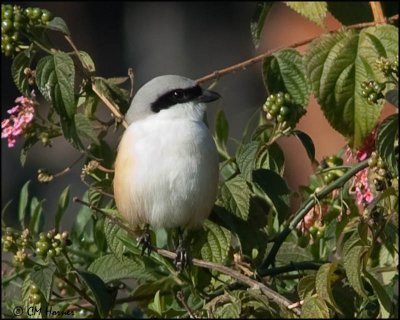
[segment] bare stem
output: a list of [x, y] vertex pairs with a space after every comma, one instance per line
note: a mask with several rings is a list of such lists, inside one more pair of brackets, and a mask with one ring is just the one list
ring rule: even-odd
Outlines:
[[[313, 36], [313, 37], [302, 40], [294, 43], [288, 46], [284, 46], [272, 49], [252, 58], [231, 66], [227, 67], [223, 69], [217, 70], [212, 73], [197, 79], [197, 83], [202, 83], [214, 79], [218, 78], [225, 75], [236, 71], [240, 69], [245, 70], [249, 66], [261, 61], [267, 57], [280, 50], [287, 48], [296, 48], [309, 43], [320, 36]], [[359, 29], [371, 26], [378, 24], [375, 20], [374, 22], [360, 23], [352, 25], [346, 27], [346, 29]], [[398, 19], [398, 15], [394, 15], [387, 20], [391, 22]], [[339, 31], [342, 27], [340, 28], [329, 32], [331, 33]]]
[[380, 2], [378, 1], [371, 1], [369, 2], [373, 15], [375, 24], [381, 24], [386, 23], [386, 19], [383, 13], [382, 7]]

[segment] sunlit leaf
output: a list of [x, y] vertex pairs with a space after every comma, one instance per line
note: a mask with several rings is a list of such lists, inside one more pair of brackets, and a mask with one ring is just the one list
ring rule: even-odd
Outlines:
[[297, 12], [311, 21], [317, 24], [318, 26], [323, 27], [324, 25], [324, 20], [326, 16], [327, 12], [327, 2], [323, 1], [313, 2], [309, 2], [306, 1], [302, 2], [285, 2], [288, 6]]
[[376, 141], [377, 150], [379, 154], [392, 172], [396, 175], [398, 175], [398, 160], [396, 160], [396, 155], [395, 151], [396, 139], [398, 144], [398, 130], [399, 126], [398, 121], [398, 114], [393, 114], [385, 119], [380, 126], [379, 129]]

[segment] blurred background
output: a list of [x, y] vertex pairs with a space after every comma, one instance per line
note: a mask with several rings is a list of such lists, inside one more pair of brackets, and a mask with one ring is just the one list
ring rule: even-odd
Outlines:
[[[250, 22], [256, 7], [256, 2], [47, 2], [13, 2], [21, 5], [45, 8], [66, 21], [78, 49], [88, 52], [94, 60], [98, 76], [107, 77], [125, 76], [129, 67], [133, 68], [135, 79], [135, 90], [154, 77], [163, 74], [177, 74], [196, 79], [217, 70], [243, 61], [269, 49], [280, 47], [315, 36], [326, 31], [297, 14], [282, 3], [276, 3], [268, 17], [262, 33], [262, 41], [258, 50], [254, 49], [250, 32]], [[19, 159], [22, 140], [14, 148], [8, 149], [5, 139], [1, 140], [2, 208], [10, 199], [14, 199], [5, 216], [6, 222], [14, 226], [17, 222], [18, 200], [20, 189], [27, 180], [32, 180], [29, 193], [41, 199], [46, 198], [44, 205], [46, 220], [45, 229], [51, 227], [59, 195], [66, 185], [71, 185], [71, 196], [81, 197], [87, 187], [79, 180], [83, 161], [81, 161], [66, 174], [47, 184], [40, 184], [36, 178], [38, 168], [46, 168], [52, 173], [60, 172], [79, 157], [78, 152], [62, 139], [54, 139], [52, 149], [37, 145], [30, 151], [25, 167], [21, 167]], [[244, 128], [251, 115], [264, 104], [267, 94], [262, 81], [261, 66], [260, 62], [244, 70], [240, 70], [221, 78], [214, 89], [224, 97], [209, 108], [208, 117], [211, 129], [217, 109], [225, 110], [231, 128], [230, 137], [240, 139]], [[335, 153], [345, 145], [345, 140], [329, 126], [315, 101], [312, 97], [307, 112], [298, 127], [312, 137], [315, 144], [317, 160]], [[283, 138], [278, 141], [285, 153], [287, 182], [293, 191], [298, 191], [298, 186], [307, 184], [312, 168], [304, 149], [296, 138]], [[6, 118], [6, 111], [13, 105], [15, 98], [19, 95], [10, 75], [11, 59], [1, 56], [1, 95], [2, 119]], [[79, 209], [78, 205], [72, 204], [63, 220], [63, 228], [69, 228]], [[114, 150], [122, 133], [121, 128], [106, 139]], [[329, 15], [326, 19], [327, 30], [337, 29], [341, 24]], [[386, 108], [383, 116], [392, 111]]]

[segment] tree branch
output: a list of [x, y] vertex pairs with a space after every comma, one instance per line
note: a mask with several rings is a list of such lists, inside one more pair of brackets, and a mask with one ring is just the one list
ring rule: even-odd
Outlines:
[[344, 174], [339, 178], [323, 189], [319, 192], [311, 195], [307, 201], [303, 203], [294, 216], [294, 217], [287, 227], [280, 233], [276, 239], [272, 248], [268, 255], [259, 267], [257, 271], [258, 275], [262, 277], [267, 274], [268, 267], [274, 263], [276, 255], [287, 236], [295, 229], [298, 224], [315, 204], [320, 200], [325, 197], [334, 190], [341, 187], [358, 172], [364, 169], [368, 166], [368, 158], [353, 167]]
[[[287, 308], [289, 306], [294, 304], [283, 296], [268, 287], [262, 283], [248, 277], [237, 271], [223, 265], [194, 258], [191, 261], [193, 265], [204, 268], [218, 271], [224, 274], [228, 275], [251, 288], [255, 288], [260, 289], [262, 293], [275, 302], [280, 305], [282, 305]], [[128, 232], [128, 234], [136, 236], [134, 231], [128, 226], [119, 221], [114, 217], [110, 215], [98, 208], [74, 196], [73, 201], [74, 202], [80, 203], [86, 206], [108, 218], [114, 223], [123, 229]], [[176, 257], [176, 253], [163, 249], [153, 247], [152, 249], [160, 255], [169, 259], [174, 260]], [[293, 308], [292, 310], [296, 315], [300, 315], [300, 310], [297, 308]]]
[[[245, 70], [249, 66], [261, 61], [267, 57], [280, 50], [287, 48], [296, 48], [309, 43], [315, 39], [319, 38], [321, 36], [320, 35], [296, 42], [288, 46], [287, 45], [269, 50], [257, 56], [234, 65], [227, 67], [223, 69], [217, 70], [212, 73], [202, 77], [196, 80], [198, 84], [211, 80], [216, 79], [227, 74], [231, 73], [240, 69]], [[345, 27], [347, 29], [359, 29], [371, 26], [377, 25], [379, 23], [375, 22], [360, 23], [352, 25]], [[394, 15], [387, 20], [390, 22], [392, 22], [398, 19], [398, 15]], [[330, 33], [337, 32], [343, 28], [342, 27], [335, 30], [328, 32]]]
[[383, 13], [382, 7], [380, 2], [378, 1], [371, 1], [369, 2], [373, 15], [375, 24], [382, 24], [386, 23], [386, 19]]

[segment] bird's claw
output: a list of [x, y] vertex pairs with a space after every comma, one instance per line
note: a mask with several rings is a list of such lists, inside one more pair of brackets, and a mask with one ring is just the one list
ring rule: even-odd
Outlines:
[[174, 263], [178, 271], [178, 272], [182, 272], [185, 267], [190, 263], [190, 259], [188, 253], [184, 247], [180, 246], [176, 249], [176, 256], [174, 260]]
[[149, 256], [152, 250], [151, 240], [150, 235], [148, 231], [145, 231], [141, 236], [137, 238], [138, 244], [138, 245], [142, 247], [141, 256], [142, 254], [142, 257], [147, 249], [147, 253]]

